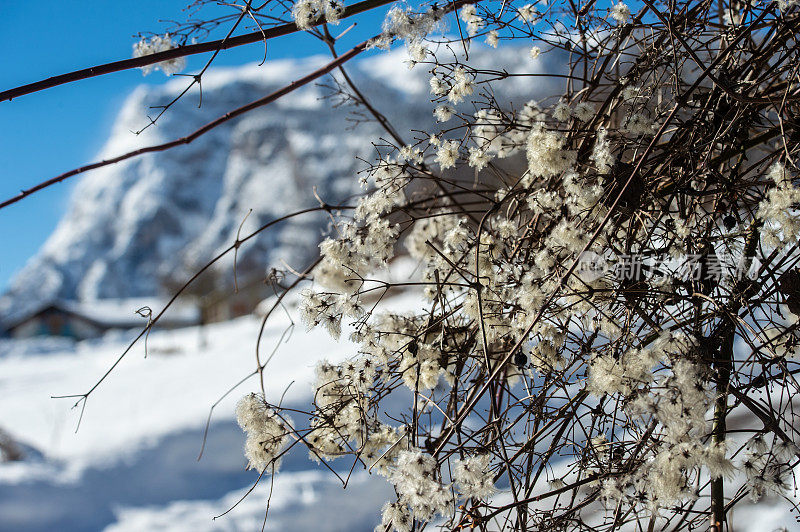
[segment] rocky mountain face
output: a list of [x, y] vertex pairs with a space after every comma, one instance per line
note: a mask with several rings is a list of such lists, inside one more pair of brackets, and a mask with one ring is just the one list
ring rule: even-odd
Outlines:
[[[86, 300], [146, 296], [164, 292], [165, 281], [177, 282], [234, 242], [240, 225], [242, 236], [275, 218], [319, 204], [313, 192], [332, 205], [358, 192], [358, 172], [377, 154], [373, 143], [385, 134], [375, 122], [354, 122], [354, 107], [340, 104], [333, 92], [334, 80], [329, 77], [214, 129], [186, 146], [138, 157], [85, 174], [76, 186], [67, 212], [50, 238], [13, 281], [9, 292], [0, 299], [0, 315], [14, 307], [55, 298]], [[192, 90], [140, 135], [131, 133], [142, 128], [159, 105], [165, 105], [186, 87], [187, 78], [176, 78], [163, 85], [140, 87], [128, 97], [98, 158], [112, 157], [136, 148], [181, 137], [234, 108], [265, 95], [326, 62], [322, 57], [212, 70], [203, 79], [202, 107], [198, 108], [199, 92]], [[375, 106], [392, 120], [398, 130], [412, 138], [411, 129], [429, 127], [433, 123], [428, 93], [428, 72], [421, 65], [410, 71], [403, 62], [406, 53], [399, 51], [363, 59], [349, 67], [351, 76]], [[302, 268], [317, 252], [317, 245], [329, 221], [324, 214], [317, 213], [292, 218], [266, 231], [238, 251], [238, 273], [263, 275], [271, 264]], [[536, 72], [551, 69], [554, 65], [532, 64], [526, 49], [502, 49], [491, 54], [474, 50], [471, 63], [495, 67], [503, 62], [510, 71]], [[560, 89], [536, 78], [514, 77], [503, 83], [503, 90], [523, 101], [554, 94]]]

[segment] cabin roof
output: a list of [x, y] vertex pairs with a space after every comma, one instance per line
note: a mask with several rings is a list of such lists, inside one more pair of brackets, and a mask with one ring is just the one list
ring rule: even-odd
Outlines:
[[[31, 319], [48, 311], [57, 311], [83, 320], [105, 329], [142, 327], [147, 324], [148, 308], [154, 316], [166, 305], [167, 300], [160, 298], [130, 298], [86, 301], [64, 300], [50, 300], [26, 307], [3, 317], [0, 323], [0, 328], [7, 331], [15, 328]], [[195, 306], [183, 303], [173, 304], [158, 322], [168, 326], [188, 326], [199, 323], [199, 310]]]

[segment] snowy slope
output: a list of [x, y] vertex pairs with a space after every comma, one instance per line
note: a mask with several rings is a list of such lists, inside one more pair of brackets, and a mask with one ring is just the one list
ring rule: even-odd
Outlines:
[[[245, 472], [244, 433], [234, 424], [233, 409], [240, 396], [260, 388], [252, 377], [223, 399], [214, 410], [203, 460], [196, 462], [210, 407], [255, 367], [255, 344], [260, 324], [257, 318], [245, 317], [226, 323], [174, 331], [153, 332], [148, 343], [148, 358], [144, 358], [144, 347], [138, 345], [90, 397], [78, 431], [74, 432], [81, 412], [70, 408], [75, 400], [51, 399], [51, 395], [82, 393], [92, 386], [125, 348], [121, 340], [94, 341], [39, 356], [12, 351], [0, 359], [0, 425], [18, 441], [40, 451], [22, 462], [0, 463], [0, 530], [99, 530], [120, 520], [118, 530], [251, 530], [262, 520], [270, 482], [264, 482], [249, 499], [226, 518], [213, 522], [210, 518], [228, 509], [258, 477], [254, 471]], [[391, 490], [383, 478], [357, 471], [346, 493], [337, 477], [312, 465], [304, 451], [288, 454], [276, 479], [269, 530], [285, 530], [286, 520], [306, 512], [309, 526], [297, 530], [370, 530], [377, 522], [379, 508]], [[310, 403], [314, 368], [318, 359], [340, 360], [355, 353], [353, 343], [333, 341], [323, 330], [307, 332], [299, 325], [282, 344], [281, 335], [293, 325], [288, 314], [274, 314], [265, 331], [262, 357], [278, 349], [267, 367], [265, 382], [268, 399], [277, 403], [285, 391], [283, 405], [304, 408]], [[321, 502], [352, 507], [338, 518], [329, 520], [324, 528], [310, 528], [314, 507]], [[394, 299], [399, 308], [409, 308], [416, 299], [407, 296]], [[351, 464], [334, 463], [344, 477]]]
[[[9, 294], [0, 300], [0, 318], [12, 308], [18, 311], [27, 303], [55, 298], [86, 300], [156, 295], [164, 279], [181, 280], [235, 240], [237, 228], [252, 208], [242, 234], [289, 212], [316, 205], [312, 188], [331, 205], [358, 190], [357, 173], [364, 165], [356, 157], [374, 158], [373, 142], [384, 132], [374, 123], [363, 123], [352, 128], [352, 107], [334, 105], [335, 101], [324, 97], [331, 89], [313, 84], [213, 130], [188, 145], [139, 157], [86, 174], [76, 187], [67, 213], [41, 250], [13, 280]], [[147, 124], [150, 107], [166, 104], [185, 88], [187, 78], [176, 78], [162, 86], [141, 87], [128, 98], [98, 159], [108, 158], [136, 148], [178, 138], [230, 110], [262, 96], [326, 62], [324, 57], [306, 59], [273, 61], [261, 67], [255, 65], [210, 70], [203, 79], [202, 108], [198, 109], [199, 93], [194, 89], [140, 136], [132, 134]], [[410, 129], [426, 127], [432, 123], [432, 107], [428, 100], [428, 73], [423, 67], [407, 70], [404, 50], [363, 59], [350, 67], [352, 76], [371, 101], [411, 140]], [[237, 261], [241, 275], [260, 274], [281, 260], [298, 269], [314, 254], [327, 218], [317, 213], [289, 220], [242, 247]], [[525, 49], [501, 49], [490, 56], [477, 48], [471, 55], [471, 63], [480, 67], [506, 66], [510, 72], [538, 72], [557, 69], [557, 58], [532, 63]], [[514, 77], [497, 86], [520, 101], [555, 94], [560, 88], [538, 78]], [[330, 77], [320, 82], [331, 86]]]
[[[205, 327], [152, 334], [147, 359], [141, 346], [134, 350], [91, 397], [78, 432], [74, 432], [80, 412], [70, 409], [71, 401], [49, 398], [53, 394], [85, 392], [110, 365], [126, 345], [118, 340], [94, 341], [36, 356], [22, 349], [0, 358], [0, 425], [16, 438], [40, 452], [19, 463], [0, 463], [0, 531], [82, 531], [137, 532], [147, 530], [165, 530], [178, 532], [260, 530], [271, 485], [266, 479], [239, 504], [258, 476], [254, 471], [244, 471], [244, 435], [232, 420], [235, 403], [245, 393], [259, 390], [255, 379], [248, 380], [221, 401], [214, 411], [203, 459], [197, 461], [209, 408], [255, 366], [254, 350], [259, 321], [249, 317]], [[362, 532], [370, 531], [379, 520], [379, 508], [394, 493], [385, 479], [356, 467], [345, 491], [335, 475], [311, 462], [300, 448], [285, 458], [273, 485], [267, 531]], [[339, 360], [354, 354], [355, 346], [344, 340], [336, 342], [319, 329], [309, 333], [298, 327], [284, 343], [280, 337], [292, 323], [286, 314], [277, 313], [270, 321], [264, 335], [263, 354], [278, 348], [265, 373], [268, 398], [275, 403], [285, 391], [284, 406], [303, 409], [310, 403], [314, 364], [320, 359]], [[767, 498], [755, 504], [745, 501], [735, 509], [736, 532], [772, 532], [782, 525], [795, 532], [800, 529], [784, 502]], [[419, 299], [412, 294], [388, 299], [386, 306], [399, 311], [415, 308]], [[346, 478], [351, 462], [342, 460], [331, 462], [341, 476]], [[495, 496], [498, 503], [510, 503], [510, 496], [502, 490]], [[545, 482], [533, 494], [550, 489]], [[211, 519], [235, 507], [217, 520]]]

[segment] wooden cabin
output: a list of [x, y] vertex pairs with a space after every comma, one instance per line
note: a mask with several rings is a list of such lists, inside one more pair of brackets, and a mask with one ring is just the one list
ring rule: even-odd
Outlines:
[[[0, 327], [0, 334], [4, 337], [15, 339], [48, 336], [64, 337], [79, 340], [99, 337], [111, 330], [139, 329], [147, 325], [151, 310], [154, 315], [163, 308], [167, 301], [156, 298], [137, 298], [131, 299], [84, 301], [55, 300], [25, 309], [12, 315], [3, 317]], [[196, 325], [200, 323], [200, 311], [195, 305], [176, 304], [158, 321], [158, 328], [169, 329]]]

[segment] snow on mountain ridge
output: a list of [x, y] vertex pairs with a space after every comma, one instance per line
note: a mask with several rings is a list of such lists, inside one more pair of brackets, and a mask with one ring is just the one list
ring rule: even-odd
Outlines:
[[[0, 316], [23, 304], [55, 298], [88, 300], [156, 295], [167, 278], [183, 278], [235, 241], [237, 228], [251, 208], [242, 235], [277, 217], [317, 204], [310, 190], [315, 186], [319, 196], [332, 205], [357, 191], [358, 156], [367, 159], [374, 157], [372, 142], [384, 132], [372, 122], [345, 131], [352, 108], [323, 99], [330, 90], [312, 83], [273, 103], [215, 128], [188, 145], [131, 159], [86, 174], [75, 188], [68, 211], [42, 249], [13, 280], [10, 291], [0, 300]], [[222, 114], [269, 93], [328, 61], [324, 56], [209, 70], [203, 79], [203, 105], [198, 110], [199, 91], [191, 91], [161, 117], [157, 123], [138, 136], [131, 133], [146, 125], [149, 108], [167, 103], [186, 86], [186, 79], [174, 79], [163, 85], [136, 88], [125, 103], [99, 156], [106, 158], [144, 146], [182, 137]], [[408, 71], [403, 50], [366, 58], [350, 66], [351, 74], [370, 100], [403, 131], [430, 125], [432, 106], [426, 99], [428, 72], [422, 66]], [[321, 214], [294, 218], [267, 232], [238, 250], [240, 272], [263, 272], [269, 265], [285, 263], [301, 269], [314, 254], [327, 218]], [[479, 65], [511, 64], [531, 72], [545, 68], [532, 66], [525, 50], [501, 50], [489, 54], [474, 52], [472, 62]], [[553, 93], [555, 88], [542, 83], [531, 84], [528, 78], [509, 79], [510, 91], [534, 98]], [[320, 81], [330, 85], [330, 77]]]
[[[160, 280], [172, 272], [181, 272], [233, 242], [236, 229], [250, 208], [254, 210], [242, 234], [267, 221], [308, 204], [305, 185], [316, 184], [321, 195], [333, 203], [354, 191], [355, 158], [338, 156], [330, 141], [335, 132], [324, 125], [340, 123], [347, 111], [313, 103], [324, 94], [320, 87], [308, 86], [271, 107], [256, 110], [244, 118], [224, 124], [186, 146], [133, 159], [86, 174], [76, 187], [67, 213], [40, 251], [14, 280], [4, 306], [19, 304], [21, 299], [94, 299], [151, 295], [158, 292]], [[139, 87], [127, 100], [99, 157], [105, 158], [188, 134], [219, 115], [276, 89], [293, 63], [302, 72], [306, 65], [285, 61], [273, 66], [212, 71], [203, 84], [203, 108], [197, 109], [197, 92], [190, 93], [138, 137], [131, 133], [146, 124], [148, 107], [166, 103], [185, 86], [185, 80], [173, 80], [162, 87]], [[279, 257], [299, 268], [312, 247], [324, 220], [290, 222], [282, 229], [293, 232], [303, 244], [297, 247], [268, 235], [255, 245], [241, 250], [244, 261], [269, 247], [272, 252], [252, 259], [266, 264]], [[298, 178], [295, 160], [327, 158], [336, 160], [329, 168], [308, 168], [306, 180]], [[313, 147], [296, 135], [303, 131], [317, 131], [320, 144]], [[359, 143], [367, 148], [377, 130], [367, 127]]]

